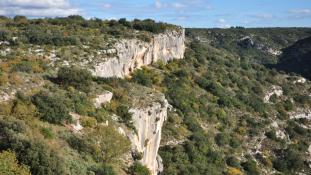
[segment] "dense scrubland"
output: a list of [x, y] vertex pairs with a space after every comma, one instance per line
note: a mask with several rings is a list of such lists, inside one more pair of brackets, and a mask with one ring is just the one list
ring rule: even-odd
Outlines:
[[[157, 62], [150, 66], [135, 71], [131, 76], [124, 79], [93, 77], [90, 71], [74, 66], [54, 68], [47, 59], [35, 54], [25, 54], [29, 47], [38, 46], [47, 48], [52, 47], [57, 48], [87, 45], [91, 47], [83, 49], [103, 48], [121, 38], [137, 38], [148, 42], [153, 34], [161, 33], [178, 27], [150, 20], [139, 20], [129, 21], [125, 19], [106, 21], [98, 19], [86, 20], [79, 16], [72, 16], [64, 18], [29, 20], [19, 15], [13, 19], [0, 17], [0, 47], [2, 51], [9, 47], [15, 51], [0, 55], [0, 91], [16, 90], [15, 98], [0, 103], [0, 173], [7, 174], [35, 175], [64, 174], [88, 174], [105, 175], [122, 174], [145, 175], [150, 174], [147, 168], [140, 164], [141, 155], [137, 154], [133, 155], [136, 161], [130, 168], [124, 164], [124, 154], [130, 151], [130, 142], [115, 129], [121, 124], [134, 130], [131, 120], [129, 89], [138, 86], [144, 86], [163, 93], [173, 107], [164, 126], [160, 151], [164, 166], [164, 175], [226, 174], [230, 175], [283, 174], [310, 174], [310, 152], [308, 152], [311, 139], [310, 118], [293, 118], [297, 112], [307, 113], [311, 107], [311, 83], [302, 81], [300, 75], [293, 73], [286, 73], [270, 66], [286, 54], [274, 54], [311, 35], [311, 29], [304, 28], [246, 29], [242, 28], [222, 29], [187, 29], [187, 49], [184, 59], [167, 62]], [[114, 96], [111, 102], [96, 109], [91, 99], [104, 89], [113, 92]], [[80, 115], [81, 124], [84, 128], [84, 134], [77, 134], [68, 127], [74, 120], [71, 113]], [[266, 102], [265, 98], [274, 87], [282, 88], [282, 95], [272, 94]], [[114, 114], [121, 118], [117, 122], [111, 118]], [[111, 124], [107, 127], [102, 125], [107, 121]]]

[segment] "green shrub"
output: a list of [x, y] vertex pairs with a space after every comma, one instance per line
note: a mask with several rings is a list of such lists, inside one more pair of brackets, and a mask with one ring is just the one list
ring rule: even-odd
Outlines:
[[124, 105], [121, 105], [117, 107], [116, 114], [120, 117], [121, 117], [122, 122], [121, 120], [121, 122], [125, 123], [128, 127], [133, 128], [134, 128], [133, 124], [132, 123], [132, 113], [129, 112], [129, 107]]
[[227, 158], [226, 162], [228, 166], [235, 167], [239, 167], [240, 165], [240, 164], [239, 160], [235, 157], [231, 156], [232, 157]]
[[114, 171], [112, 166], [106, 165], [102, 165], [104, 166], [101, 166], [97, 168], [96, 167], [93, 171], [95, 172], [95, 175], [117, 175], [115, 171]]
[[298, 171], [303, 168], [304, 164], [304, 162], [302, 154], [300, 153], [295, 149], [291, 147], [290, 148], [283, 150], [279, 150], [277, 153], [278, 156], [277, 157], [273, 162], [273, 167], [277, 170], [283, 172], [291, 172], [293, 173]]
[[0, 174], [3, 175], [31, 175], [30, 171], [28, 167], [24, 165], [19, 165], [17, 160], [16, 157], [15, 153], [10, 151], [2, 151], [4, 152], [0, 152]]
[[241, 141], [239, 140], [237, 139], [239, 138], [234, 138], [233, 136], [230, 140], [230, 141], [229, 145], [233, 148], [237, 148], [241, 145]]
[[242, 164], [242, 165], [245, 171], [246, 171], [248, 175], [258, 175], [260, 174], [258, 170], [256, 162], [252, 160], [249, 160], [243, 163]]
[[150, 75], [150, 74], [147, 69], [143, 68], [144, 69], [139, 69], [134, 72], [132, 80], [137, 83], [145, 86], [150, 86], [148, 87], [152, 86], [153, 83], [152, 78]]
[[264, 134], [270, 139], [275, 140], [277, 139], [276, 134], [277, 133], [273, 130], [269, 131]]
[[87, 127], [92, 128], [96, 126], [97, 124], [97, 120], [96, 119], [92, 117], [88, 117], [84, 116], [81, 120], [81, 124], [83, 127]]
[[95, 112], [95, 108], [92, 102], [88, 98], [86, 94], [78, 92], [72, 92], [67, 94], [70, 99], [71, 103], [71, 109], [75, 112], [81, 115], [90, 115], [94, 113]]
[[92, 156], [96, 162], [104, 163], [104, 164], [108, 163], [112, 163], [118, 160], [122, 156], [130, 150], [130, 143], [128, 139], [122, 135], [118, 133], [118, 131], [112, 126], [108, 126], [98, 125], [96, 128], [88, 130], [83, 136], [76, 136], [74, 135], [68, 138], [67, 141], [69, 145], [80, 152], [80, 154], [87, 154]]
[[132, 175], [149, 175], [151, 174], [148, 168], [147, 168], [140, 163], [139, 162], [135, 162], [129, 169], [129, 174]]
[[142, 21], [137, 19], [136, 18], [133, 22], [133, 28], [137, 30], [143, 30], [155, 33], [162, 33], [166, 30], [168, 25], [163, 23], [156, 23], [154, 20], [148, 19]]
[[39, 117], [43, 120], [54, 124], [60, 124], [68, 122], [71, 122], [72, 120], [71, 116], [69, 115], [69, 111], [66, 105], [67, 103], [65, 97], [61, 96], [62, 95], [51, 94], [42, 91], [32, 97], [32, 101], [37, 108], [39, 113]]
[[86, 92], [89, 92], [92, 84], [92, 74], [88, 70], [82, 69], [75, 67], [63, 67], [59, 69], [58, 73], [58, 77], [57, 77], [60, 84], [66, 87], [70, 86], [74, 87], [79, 90]]
[[16, 64], [12, 67], [11, 71], [18, 72], [24, 72], [31, 73], [32, 71], [32, 66], [31, 62], [27, 61], [22, 61]]
[[12, 108], [11, 111], [11, 115], [15, 116], [15, 117], [20, 119], [30, 117], [35, 116], [37, 111], [36, 112], [36, 107], [32, 104], [30, 99], [28, 98], [30, 97], [26, 97], [19, 92], [18, 92], [16, 96], [17, 97], [13, 102]]
[[0, 119], [0, 150], [11, 150], [15, 152], [19, 163], [23, 164], [28, 166], [32, 174], [41, 175], [62, 175], [66, 172], [64, 172], [63, 162], [57, 154], [49, 149], [46, 145], [42, 143], [37, 140], [35, 141], [31, 140], [26, 136], [22, 134], [27, 132], [27, 128], [23, 121], [10, 118]]
[[229, 142], [229, 136], [225, 133], [220, 133], [215, 136], [215, 140], [217, 144], [217, 145], [222, 146], [227, 145]]
[[133, 151], [135, 152], [132, 152], [132, 156], [134, 160], [141, 160], [143, 157], [143, 153], [137, 151]]
[[53, 139], [54, 138], [54, 134], [50, 128], [41, 128], [41, 132], [44, 137], [44, 138], [49, 139]]

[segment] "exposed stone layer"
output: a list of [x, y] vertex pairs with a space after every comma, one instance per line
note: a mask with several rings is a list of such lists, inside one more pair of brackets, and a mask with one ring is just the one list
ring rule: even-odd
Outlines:
[[[134, 132], [130, 135], [130, 139], [132, 143], [132, 148], [136, 151], [142, 153], [143, 157], [141, 161], [142, 164], [148, 167], [153, 175], [156, 175], [158, 172], [163, 171], [162, 159], [158, 155], [158, 150], [160, 145], [162, 128], [163, 124], [167, 117], [167, 112], [170, 106], [162, 93], [152, 92], [154, 93], [146, 92], [146, 87], [141, 89], [137, 90], [136, 94], [133, 95], [134, 99], [133, 101], [133, 105], [130, 111], [133, 115], [132, 116], [133, 123], [136, 129], [136, 133]], [[138, 97], [136, 96], [139, 92], [141, 94]]]
[[109, 58], [104, 62], [99, 63], [94, 66], [93, 75], [100, 77], [123, 77], [130, 74], [132, 71], [145, 65], [149, 65], [159, 60], [166, 62], [173, 59], [179, 59], [183, 58], [185, 50], [185, 33], [183, 29], [179, 31], [171, 31], [161, 34], [154, 35], [150, 42], [144, 42], [140, 40], [134, 39], [123, 39], [116, 43], [114, 46], [116, 50], [116, 57]]
[[109, 103], [111, 100], [113, 96], [113, 93], [108, 91], [106, 91], [104, 92], [96, 97], [97, 98], [93, 99], [94, 105], [96, 108], [100, 108], [102, 104], [107, 103]]

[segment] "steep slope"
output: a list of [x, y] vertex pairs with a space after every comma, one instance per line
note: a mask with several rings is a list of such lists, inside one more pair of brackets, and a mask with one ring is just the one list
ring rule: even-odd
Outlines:
[[289, 47], [283, 49], [283, 53], [277, 65], [273, 66], [279, 70], [283, 70], [283, 71], [296, 73], [301, 75], [311, 80], [311, 37], [309, 37], [298, 41]]
[[222, 29], [191, 29], [187, 30], [187, 34], [189, 38], [193, 39], [197, 39], [204, 43], [209, 44], [219, 49], [225, 49], [237, 55], [242, 58], [252, 59], [254, 61], [261, 63], [267, 64], [276, 63], [278, 59], [278, 56], [282, 53], [282, 49], [288, 47], [294, 43], [299, 40], [311, 36], [311, 28], [246, 28], [236, 27], [238, 28]]
[[[7, 18], [0, 19], [0, 49], [0, 114], [1, 135], [0, 140], [0, 151], [9, 149], [15, 152], [19, 163], [28, 165], [32, 173], [40, 175], [53, 174], [100, 174], [104, 172], [122, 174], [135, 174], [142, 169], [155, 175], [163, 171], [163, 165], [158, 152], [161, 140], [162, 128], [170, 106], [162, 92], [130, 83], [118, 78], [125, 78], [129, 76], [137, 69], [157, 62], [166, 63], [175, 59], [183, 59], [185, 50], [185, 31], [179, 27], [150, 20], [136, 20], [131, 22], [122, 19], [118, 21], [86, 20], [78, 16], [71, 16], [66, 18], [46, 19], [42, 20], [36, 19], [19, 21]], [[37, 158], [36, 150], [42, 154], [38, 164], [32, 164]], [[6, 143], [14, 137], [14, 143]], [[25, 154], [29, 154], [36, 152], [24, 159]], [[21, 141], [20, 147], [13, 147]], [[4, 131], [12, 129], [12, 134]], [[17, 125], [18, 129], [13, 128]]]
[[267, 68], [262, 63], [269, 63], [277, 61], [279, 51], [310, 35], [310, 29], [297, 28], [249, 29], [194, 29], [186, 30], [187, 40], [179, 27], [150, 20], [141, 20], [128, 21], [124, 19], [107, 21], [96, 19], [86, 20], [77, 15], [65, 18], [28, 20], [21, 17], [14, 19], [0, 18], [0, 51], [0, 93], [3, 97], [0, 103], [0, 152], [10, 150], [17, 156], [18, 164], [28, 166], [32, 174], [41, 175], [138, 174], [157, 174], [172, 175], [176, 174], [189, 175], [210, 174], [214, 175], [261, 174], [311, 174], [311, 152], [310, 148], [311, 128], [311, 84], [308, 80]]
[[135, 69], [140, 68], [143, 66], [149, 65], [158, 61], [168, 62], [173, 59], [179, 59], [183, 58], [185, 49], [185, 34], [183, 29], [180, 29], [176, 31], [167, 31], [166, 33], [154, 35], [149, 43], [141, 41], [134, 39], [126, 40], [128, 39], [123, 39], [115, 44], [114, 49], [115, 47], [116, 57], [110, 58], [106, 58], [107, 60], [94, 65], [93, 75], [101, 77], [123, 77], [132, 73]]
[[147, 166], [153, 175], [155, 175], [163, 171], [163, 165], [161, 159], [158, 154], [161, 138], [162, 132], [162, 128], [164, 123], [167, 118], [167, 114], [170, 107], [165, 97], [162, 93], [151, 91], [150, 89], [143, 87], [135, 88], [130, 90], [129, 95], [131, 99], [131, 108], [129, 111], [132, 115], [133, 124], [136, 129], [136, 133], [133, 133], [129, 136], [133, 146], [133, 151], [135, 151], [142, 154], [142, 158], [141, 163]]
[[[311, 134], [310, 121], [309, 117], [311, 104], [310, 92], [311, 84], [300, 77], [292, 76], [269, 69], [251, 58], [239, 58], [239, 54], [230, 49], [215, 46], [203, 40], [193, 39], [189, 44], [185, 55], [185, 59], [171, 62], [165, 67], [155, 66], [158, 70], [145, 70], [145, 78], [150, 77], [151, 81], [154, 76], [159, 74], [165, 78], [159, 83], [155, 80], [152, 86], [164, 91], [169, 102], [176, 109], [169, 113], [168, 121], [164, 124], [162, 146], [159, 153], [163, 159], [164, 167], [164, 174], [184, 174], [188, 175], [213, 174], [255, 174], [310, 174], [310, 154], [309, 150]], [[134, 81], [139, 82], [145, 82], [138, 79], [134, 74]], [[228, 32], [219, 29], [220, 33]], [[225, 37], [235, 37], [228, 34]], [[207, 36], [210, 29], [206, 29]], [[282, 36], [275, 34], [277, 38]], [[137, 76], [142, 77], [139, 72]]]

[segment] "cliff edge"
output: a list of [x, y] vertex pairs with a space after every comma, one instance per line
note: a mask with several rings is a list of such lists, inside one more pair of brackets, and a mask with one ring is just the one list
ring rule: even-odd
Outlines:
[[185, 49], [185, 32], [184, 29], [169, 31], [161, 34], [155, 34], [152, 38], [150, 42], [146, 42], [136, 39], [123, 39], [113, 45], [115, 49], [114, 51], [116, 55], [113, 57], [106, 59], [106, 61], [97, 63], [92, 71], [94, 76], [103, 77], [117, 77], [121, 78], [129, 74], [136, 69], [146, 65], [149, 65], [159, 60], [166, 62], [173, 59], [182, 59], [184, 55]]

